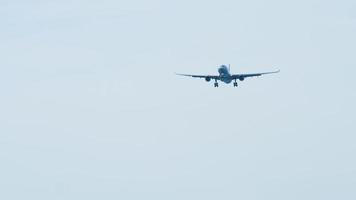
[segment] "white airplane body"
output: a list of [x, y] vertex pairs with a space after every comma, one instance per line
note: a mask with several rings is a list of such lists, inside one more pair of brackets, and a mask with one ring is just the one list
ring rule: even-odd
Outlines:
[[244, 81], [245, 78], [251, 77], [255, 77], [267, 74], [277, 73], [280, 71], [266, 72], [262, 73], [242, 74], [231, 74], [230, 71], [230, 67], [228, 67], [225, 65], [221, 65], [218, 69], [218, 71], [219, 75], [201, 75], [181, 74], [177, 74], [177, 75], [193, 77], [194, 78], [203, 78], [208, 82], [212, 80], [212, 79], [215, 80], [214, 87], [218, 87], [218, 81], [221, 81], [227, 84], [230, 84], [233, 80], [234, 82], [234, 87], [238, 87], [237, 80]]

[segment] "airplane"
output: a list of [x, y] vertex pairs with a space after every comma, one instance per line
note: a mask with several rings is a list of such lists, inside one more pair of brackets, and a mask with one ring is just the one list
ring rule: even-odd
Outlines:
[[227, 84], [230, 84], [233, 80], [234, 82], [234, 87], [238, 87], [238, 85], [237, 80], [244, 81], [245, 78], [251, 77], [255, 77], [267, 74], [271, 74], [280, 72], [280, 70], [269, 72], [258, 73], [246, 74], [231, 74], [230, 71], [230, 64], [228, 68], [226, 65], [221, 65], [218, 69], [218, 71], [219, 75], [201, 75], [181, 74], [177, 74], [176, 72], [176, 75], [185, 76], [196, 78], [203, 78], [208, 82], [210, 82], [212, 79], [215, 80], [214, 87], [219, 87], [218, 80], [223, 82]]

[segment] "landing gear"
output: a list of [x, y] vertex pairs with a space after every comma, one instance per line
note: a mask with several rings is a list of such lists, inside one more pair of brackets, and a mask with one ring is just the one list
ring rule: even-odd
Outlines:
[[219, 87], [217, 80], [216, 78], [215, 80], [214, 87]]
[[234, 87], [238, 87], [238, 84], [235, 79], [234, 86]]

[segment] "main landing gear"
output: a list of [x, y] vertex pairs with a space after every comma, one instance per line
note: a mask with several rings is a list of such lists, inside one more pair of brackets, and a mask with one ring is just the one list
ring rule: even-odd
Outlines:
[[219, 85], [216, 79], [215, 80], [214, 87], [219, 87]]
[[238, 82], [237, 84], [236, 78], [234, 82], [234, 87], [238, 87]]

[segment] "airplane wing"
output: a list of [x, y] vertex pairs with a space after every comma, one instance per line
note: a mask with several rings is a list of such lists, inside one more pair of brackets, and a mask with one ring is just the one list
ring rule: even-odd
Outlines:
[[210, 79], [214, 79], [218, 80], [219, 78], [219, 76], [213, 75], [198, 75], [184, 74], [177, 74], [176, 72], [176, 75], [191, 77], [196, 78], [201, 78]]
[[279, 73], [280, 71], [279, 69], [278, 71], [268, 72], [259, 73], [245, 74], [235, 74], [231, 75], [233, 79], [242, 79], [250, 77], [254, 77], [261, 76], [267, 74]]

